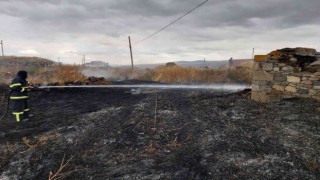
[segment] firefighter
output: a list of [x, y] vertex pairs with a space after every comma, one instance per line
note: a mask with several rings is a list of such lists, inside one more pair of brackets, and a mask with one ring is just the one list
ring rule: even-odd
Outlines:
[[12, 81], [10, 85], [11, 94], [10, 95], [10, 99], [12, 103], [12, 113], [14, 117], [17, 122], [30, 120], [29, 119], [29, 111], [30, 111], [28, 102], [29, 96], [29, 92], [32, 87], [31, 84], [29, 84], [27, 80], [26, 81], [28, 75], [26, 71], [22, 70], [17, 73], [17, 75]]

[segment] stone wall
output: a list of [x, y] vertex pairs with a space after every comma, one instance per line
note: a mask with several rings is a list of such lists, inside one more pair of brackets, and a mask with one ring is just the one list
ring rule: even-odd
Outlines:
[[254, 59], [252, 89], [252, 99], [256, 101], [267, 103], [280, 100], [284, 98], [299, 97], [312, 98], [320, 100], [320, 53], [314, 49], [308, 48], [284, 48], [286, 49], [277, 50], [265, 55], [256, 55]]

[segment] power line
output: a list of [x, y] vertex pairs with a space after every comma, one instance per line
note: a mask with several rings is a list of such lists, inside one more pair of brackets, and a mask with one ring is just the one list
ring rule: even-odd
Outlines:
[[209, 0], [207, 0], [198, 5], [194, 8], [189, 11], [183, 15], [181, 16], [177, 19], [173, 21], [159, 30], [143, 39], [135, 43], [136, 44], [138, 44], [148, 39], [162, 31], [168, 27], [184, 17], [185, 16], [189, 14], [193, 11], [201, 6], [207, 2]]

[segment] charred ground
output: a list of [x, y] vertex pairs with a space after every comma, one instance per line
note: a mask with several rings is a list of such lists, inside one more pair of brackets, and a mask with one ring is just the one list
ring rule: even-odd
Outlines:
[[27, 123], [17, 123], [8, 117], [0, 123], [0, 179], [48, 179], [50, 172], [57, 172], [64, 156], [65, 161], [71, 160], [58, 175], [71, 179], [253, 179], [320, 179], [320, 103], [314, 100], [300, 99], [291, 99], [268, 105], [257, 103], [251, 100], [247, 93], [240, 93], [224, 96], [221, 92], [198, 90], [149, 90], [137, 95], [126, 93], [127, 89], [56, 89], [56, 90], [32, 92], [31, 109], [35, 117]]

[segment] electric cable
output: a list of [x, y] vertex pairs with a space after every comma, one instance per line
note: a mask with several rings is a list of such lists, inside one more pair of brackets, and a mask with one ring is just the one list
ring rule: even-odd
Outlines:
[[136, 44], [138, 44], [148, 39], [162, 31], [168, 27], [184, 17], [189, 14], [193, 11], [201, 6], [207, 2], [209, 1], [207, 0], [203, 2], [192, 9], [186, 13], [170, 23], [159, 30], [150, 35], [143, 39], [135, 43]]

